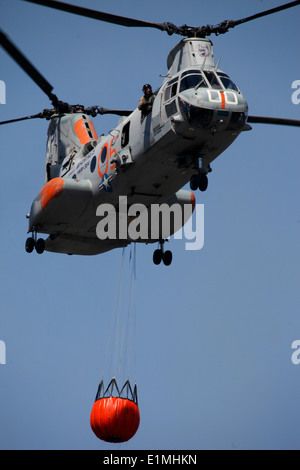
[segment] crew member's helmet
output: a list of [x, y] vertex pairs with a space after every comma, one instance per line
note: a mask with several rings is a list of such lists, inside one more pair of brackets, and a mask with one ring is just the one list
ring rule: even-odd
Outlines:
[[152, 88], [150, 84], [145, 84], [142, 89], [142, 90], [145, 94], [146, 89], [149, 88], [150, 88], [150, 89], [152, 93]]

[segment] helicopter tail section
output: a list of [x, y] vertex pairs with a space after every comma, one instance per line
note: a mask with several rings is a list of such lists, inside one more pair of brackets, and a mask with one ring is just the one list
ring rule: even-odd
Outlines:
[[54, 115], [51, 120], [48, 130], [47, 139], [46, 164], [46, 169], [45, 182], [49, 181], [54, 178], [62, 175], [63, 163], [67, 160], [71, 164], [72, 160], [79, 152], [83, 152], [85, 148], [90, 148], [92, 143], [98, 140], [97, 134], [95, 130], [92, 122], [85, 114], [79, 113], [75, 113], [71, 114]]

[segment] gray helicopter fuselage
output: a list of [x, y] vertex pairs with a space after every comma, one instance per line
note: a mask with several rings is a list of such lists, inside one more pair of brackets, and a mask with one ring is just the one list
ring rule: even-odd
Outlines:
[[[120, 118], [118, 126], [107, 135], [98, 138], [89, 118], [83, 114], [53, 116], [48, 133], [46, 183], [56, 180], [64, 180], [64, 188], [55, 194], [46, 207], [42, 207], [43, 194], [39, 193], [32, 206], [29, 219], [29, 230], [50, 234], [46, 242], [46, 250], [69, 253], [94, 254], [128, 244], [131, 240], [123, 241], [99, 240], [95, 233], [97, 222], [96, 209], [101, 204], [110, 204], [117, 208], [122, 198], [126, 198], [128, 205], [139, 203], [149, 208], [152, 204], [170, 203], [175, 193], [178, 201], [193, 203], [189, 191], [180, 190], [196, 172], [206, 174], [211, 171], [211, 163], [232, 144], [241, 131], [251, 129], [246, 123], [248, 106], [239, 89], [226, 74], [215, 67], [211, 42], [205, 39], [183, 39], [171, 52], [168, 59], [168, 73], [160, 89], [156, 91], [152, 111], [146, 117], [137, 109], [128, 116]], [[83, 139], [84, 131], [88, 135]]]

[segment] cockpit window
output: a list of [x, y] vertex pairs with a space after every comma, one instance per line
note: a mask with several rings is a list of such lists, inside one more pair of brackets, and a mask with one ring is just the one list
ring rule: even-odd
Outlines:
[[208, 71], [203, 70], [202, 73], [198, 70], [187, 70], [181, 74], [180, 91], [181, 92], [187, 89], [196, 88], [202, 88], [200, 87], [208, 88], [208, 83], [212, 89], [221, 89], [223, 88], [239, 92], [239, 89], [229, 77], [229, 76], [222, 72]]
[[197, 88], [202, 87], [206, 87], [207, 89], [207, 84], [203, 76], [199, 73], [195, 74], [182, 76], [180, 86], [180, 92], [184, 91], [184, 90], [197, 87]]
[[226, 74], [222, 72], [218, 72], [218, 75], [225, 89], [230, 89], [239, 92], [239, 90], [238, 88]]
[[212, 88], [216, 89], [220, 89], [222, 88], [220, 83], [217, 77], [213, 71], [204, 71], [204, 73], [206, 77]]

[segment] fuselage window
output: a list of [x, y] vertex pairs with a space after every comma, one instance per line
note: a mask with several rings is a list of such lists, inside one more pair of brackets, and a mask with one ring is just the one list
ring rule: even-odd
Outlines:
[[177, 110], [176, 99], [175, 99], [168, 104], [167, 103], [165, 107], [166, 111], [166, 114], [168, 118], [177, 113]]
[[94, 171], [96, 167], [96, 160], [97, 162], [96, 156], [94, 156], [91, 161], [90, 164], [90, 171], [93, 172], [94, 172]]
[[106, 160], [107, 154], [107, 143], [103, 148], [101, 152], [101, 163], [104, 164]]
[[175, 78], [168, 83], [164, 93], [164, 101], [167, 101], [176, 95], [177, 91], [178, 78]]
[[121, 147], [123, 148], [127, 146], [129, 142], [129, 136], [130, 126], [130, 122], [131, 121], [127, 122], [123, 128], [121, 138]]

